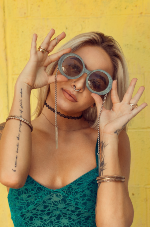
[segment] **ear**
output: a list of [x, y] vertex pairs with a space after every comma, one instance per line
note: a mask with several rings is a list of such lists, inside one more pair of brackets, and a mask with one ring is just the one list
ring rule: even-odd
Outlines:
[[91, 105], [91, 108], [95, 107], [97, 105], [95, 103]]

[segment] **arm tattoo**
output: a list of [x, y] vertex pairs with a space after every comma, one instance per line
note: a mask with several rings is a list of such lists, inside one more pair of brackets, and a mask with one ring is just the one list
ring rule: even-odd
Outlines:
[[118, 135], [120, 135], [118, 134], [122, 131], [129, 121], [128, 119], [127, 123], [124, 124], [121, 129], [117, 129], [114, 133]]
[[[14, 168], [13, 167], [12, 171], [16, 172], [17, 164], [18, 155], [19, 149], [19, 144], [21, 132], [22, 122], [20, 121], [18, 134], [16, 138], [17, 138], [16, 153], [15, 161]], [[21, 87], [20, 94], [20, 98], [19, 102], [20, 110], [19, 108], [20, 113], [20, 117], [22, 117], [23, 109], [23, 105], [22, 100], [23, 94], [22, 89]]]
[[100, 176], [104, 175], [103, 174], [104, 169], [105, 171], [106, 163], [104, 161], [104, 156], [105, 158], [104, 154], [104, 150], [105, 148], [108, 144], [106, 146], [106, 143], [102, 141], [100, 144], [101, 151], [100, 152]]
[[4, 123], [0, 124], [0, 139], [1, 141], [2, 132], [5, 126], [6, 122], [2, 122]]

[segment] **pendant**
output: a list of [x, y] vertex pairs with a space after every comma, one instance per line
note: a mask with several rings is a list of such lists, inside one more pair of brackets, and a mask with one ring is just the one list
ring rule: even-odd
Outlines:
[[55, 137], [56, 149], [58, 149], [58, 126], [55, 126]]

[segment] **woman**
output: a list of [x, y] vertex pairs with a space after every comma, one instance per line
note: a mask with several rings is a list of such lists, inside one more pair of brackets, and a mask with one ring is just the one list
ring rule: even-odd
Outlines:
[[[127, 83], [128, 79], [123, 55], [114, 39], [101, 33], [91, 32], [82, 34], [75, 37], [63, 46], [59, 52], [48, 56], [54, 48], [65, 36], [64, 32], [52, 39], [55, 32], [52, 28], [40, 47], [36, 49], [37, 34], [33, 35], [29, 61], [17, 79], [12, 107], [5, 125], [0, 142], [0, 182], [8, 187], [9, 192], [8, 199], [11, 212], [11, 216], [15, 226], [101, 226], [129, 227], [133, 220], [133, 208], [128, 192], [128, 183], [130, 167], [130, 151], [129, 140], [125, 130], [122, 130], [133, 117], [146, 107], [146, 103], [136, 106], [145, 88], [141, 86], [136, 94], [132, 99], [132, 95], [137, 79], [133, 78], [127, 90]], [[30, 90], [40, 88], [38, 103], [36, 110], [37, 116], [31, 123], [30, 110]], [[107, 85], [107, 92], [95, 94], [95, 82], [89, 80], [88, 75], [93, 75], [94, 69], [104, 73], [94, 80]], [[57, 61], [72, 52], [74, 55], [67, 61], [62, 63]], [[66, 75], [78, 75], [81, 65], [84, 69], [82, 75], [68, 79]], [[107, 82], [113, 80], [111, 93]], [[101, 145], [99, 150], [98, 141], [100, 132]], [[97, 116], [100, 116], [100, 122], [97, 122]]]

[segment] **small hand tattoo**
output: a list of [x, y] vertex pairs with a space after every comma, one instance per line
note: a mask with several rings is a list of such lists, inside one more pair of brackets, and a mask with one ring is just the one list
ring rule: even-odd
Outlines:
[[123, 125], [121, 129], [117, 129], [114, 133], [118, 135], [119, 135], [119, 134], [125, 127], [129, 121], [129, 119], [126, 124]]

